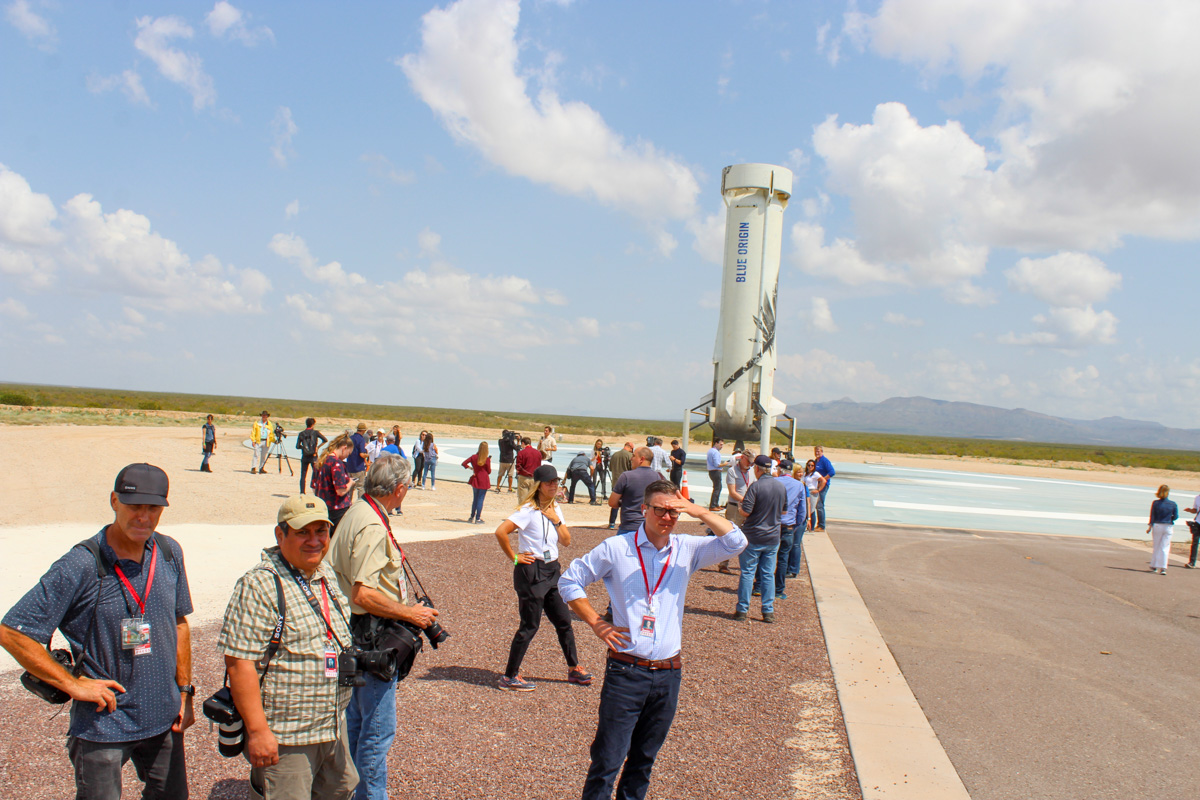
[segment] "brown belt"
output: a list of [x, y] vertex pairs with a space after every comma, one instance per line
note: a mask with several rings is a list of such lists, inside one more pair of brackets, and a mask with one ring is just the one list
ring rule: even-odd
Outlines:
[[676, 670], [681, 669], [681, 659], [678, 654], [669, 659], [657, 660], [647, 660], [609, 649], [608, 654], [608, 659], [641, 667], [651, 670], [665, 670], [669, 669]]

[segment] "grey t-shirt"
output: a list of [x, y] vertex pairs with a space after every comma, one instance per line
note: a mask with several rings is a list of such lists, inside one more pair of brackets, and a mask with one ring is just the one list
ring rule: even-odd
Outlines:
[[746, 516], [744, 523], [740, 526], [750, 544], [759, 545], [779, 544], [781, 520], [787, 503], [786, 487], [767, 473], [749, 485], [741, 505], [742, 509]]
[[643, 466], [623, 472], [613, 485], [613, 492], [621, 496], [620, 513], [620, 531], [628, 531], [636, 529], [644, 520], [641, 508], [646, 487], [655, 481], [662, 480], [662, 475], [648, 466]]

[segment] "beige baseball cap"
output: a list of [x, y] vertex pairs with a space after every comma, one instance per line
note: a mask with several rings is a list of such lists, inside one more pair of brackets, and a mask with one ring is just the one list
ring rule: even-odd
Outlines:
[[286, 524], [294, 530], [298, 530], [315, 521], [321, 521], [330, 522], [326, 504], [323, 500], [311, 495], [298, 495], [290, 498], [283, 503], [278, 511], [277, 522], [281, 525]]

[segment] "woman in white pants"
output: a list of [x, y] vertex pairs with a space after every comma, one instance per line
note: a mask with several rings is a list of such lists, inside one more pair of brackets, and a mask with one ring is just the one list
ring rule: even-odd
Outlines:
[[1169, 486], [1161, 485], [1157, 492], [1157, 498], [1151, 506], [1147, 533], [1152, 533], [1153, 545], [1150, 572], [1157, 572], [1165, 576], [1168, 564], [1172, 530], [1175, 522], [1178, 518], [1178, 509], [1175, 503], [1169, 500]]

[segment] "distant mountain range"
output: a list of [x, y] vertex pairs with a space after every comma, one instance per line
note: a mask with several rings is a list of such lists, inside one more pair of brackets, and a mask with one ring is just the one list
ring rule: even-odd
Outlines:
[[847, 398], [830, 402], [788, 405], [788, 413], [796, 418], [801, 428], [850, 431], [1095, 445], [1200, 450], [1200, 430], [1169, 428], [1158, 423], [1113, 417], [1096, 420], [1080, 420], [1056, 417], [1023, 409], [1006, 409], [970, 403], [945, 401], [921, 397], [894, 397], [878, 403], [857, 403]]

